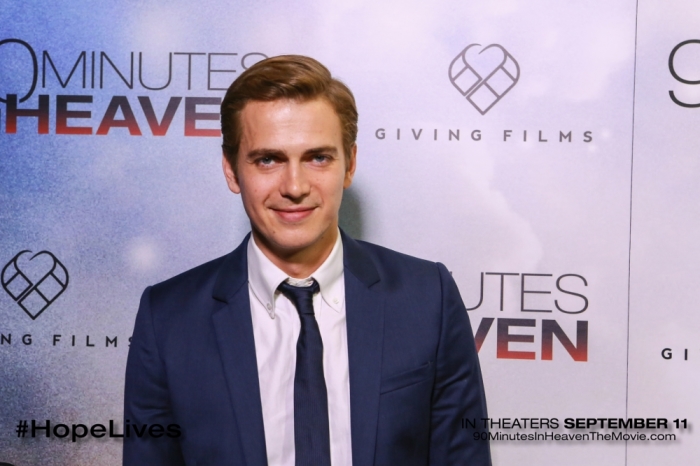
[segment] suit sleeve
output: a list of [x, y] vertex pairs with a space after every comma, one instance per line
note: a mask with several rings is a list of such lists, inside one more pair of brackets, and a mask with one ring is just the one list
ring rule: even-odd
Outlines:
[[[123, 446], [123, 466], [176, 466], [185, 464], [178, 441], [173, 432], [167, 430], [169, 425], [176, 424], [170, 405], [165, 368], [158, 350], [152, 316], [150, 298], [151, 290], [149, 286], [143, 293], [137, 315], [128, 355], [125, 379], [124, 414], [125, 436]], [[165, 430], [166, 434], [159, 437], [151, 437], [146, 433], [142, 438], [135, 435], [135, 428], [139, 429], [159, 423]], [[130, 435], [126, 437], [126, 425], [130, 425]]]
[[[481, 372], [476, 348], [468, 316], [455, 282], [443, 264], [438, 264], [442, 290], [442, 316], [440, 340], [437, 352], [435, 382], [432, 399], [430, 446], [430, 465], [436, 466], [451, 465], [491, 466], [490, 449], [488, 440], [475, 439], [476, 435], [485, 432], [482, 419], [487, 417], [486, 403]], [[462, 419], [476, 422], [476, 428], [472, 428], [466, 423], [467, 428], [463, 428]]]

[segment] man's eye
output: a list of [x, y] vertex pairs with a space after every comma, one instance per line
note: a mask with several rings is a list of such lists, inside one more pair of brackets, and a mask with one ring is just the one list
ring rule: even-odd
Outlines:
[[313, 156], [313, 161], [317, 163], [323, 163], [329, 160], [331, 158], [327, 155], [321, 154], [317, 154]]
[[258, 159], [258, 163], [261, 165], [270, 165], [274, 162], [274, 158], [270, 156], [266, 156]]

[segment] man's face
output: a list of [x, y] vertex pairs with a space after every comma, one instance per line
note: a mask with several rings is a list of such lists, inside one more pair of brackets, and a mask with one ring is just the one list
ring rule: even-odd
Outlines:
[[279, 257], [304, 252], [323, 254], [335, 241], [343, 189], [350, 186], [355, 168], [355, 146], [348, 165], [343, 151], [342, 136], [339, 118], [329, 103], [321, 98], [305, 102], [282, 100], [267, 102], [250, 101], [241, 112], [242, 135], [235, 172], [224, 157], [224, 170], [230, 190], [241, 194], [245, 210], [250, 219], [257, 242], [262, 248]]

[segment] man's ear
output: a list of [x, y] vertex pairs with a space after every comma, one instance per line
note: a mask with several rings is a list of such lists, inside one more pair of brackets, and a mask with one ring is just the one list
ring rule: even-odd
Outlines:
[[224, 154], [222, 157], [222, 166], [225, 177], [229, 188], [232, 192], [239, 195], [241, 191], [237, 176], [235, 171], [231, 165], [227, 157]]
[[356, 165], [357, 143], [352, 146], [350, 157], [347, 161], [347, 164], [343, 186], [346, 190], [351, 184], [354, 176]]

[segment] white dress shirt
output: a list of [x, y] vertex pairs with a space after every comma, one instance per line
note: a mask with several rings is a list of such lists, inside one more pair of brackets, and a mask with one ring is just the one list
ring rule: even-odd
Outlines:
[[[269, 260], [258, 247], [252, 236], [247, 247], [249, 290], [264, 426], [267, 455], [269, 466], [295, 466], [294, 419], [294, 381], [296, 366], [296, 346], [300, 330], [300, 321], [296, 307], [276, 289], [285, 280], [296, 286], [304, 285], [304, 281], [292, 279]], [[314, 296], [313, 305], [323, 344], [323, 367], [328, 397], [331, 464], [335, 466], [352, 466], [351, 443], [350, 401], [342, 240], [339, 233], [337, 240], [328, 258], [309, 278], [314, 278], [320, 286], [320, 292]]]

